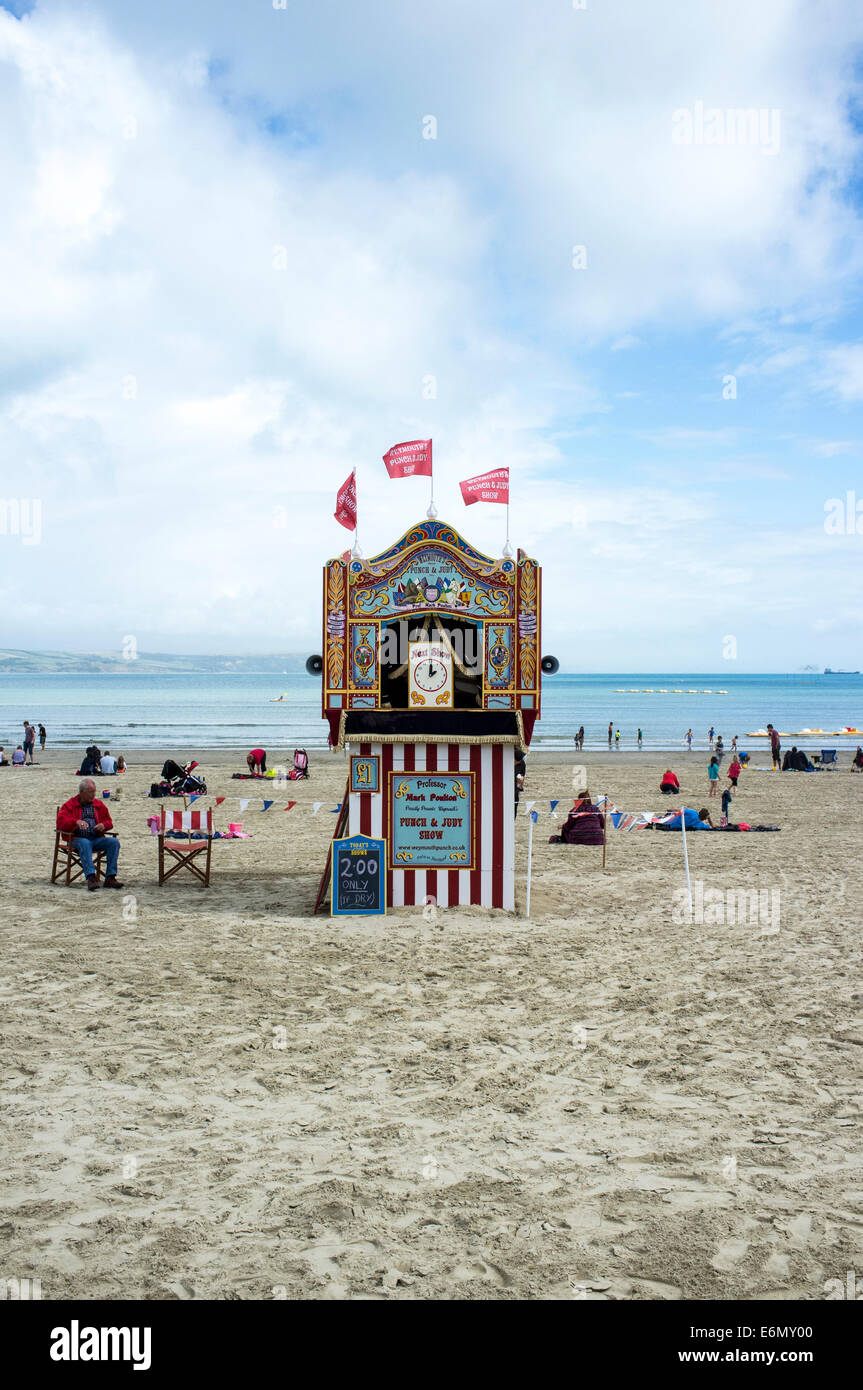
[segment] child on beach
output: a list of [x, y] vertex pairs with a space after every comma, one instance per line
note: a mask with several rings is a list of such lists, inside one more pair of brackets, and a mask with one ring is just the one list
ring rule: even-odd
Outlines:
[[688, 746], [688, 751], [692, 752], [691, 751], [692, 747], [693, 733], [690, 727], [685, 736], [685, 740]]
[[738, 756], [735, 751], [729, 766], [728, 773], [729, 781], [733, 787], [737, 788], [738, 779], [742, 769]]
[[714, 756], [711, 760], [708, 770], [709, 788], [709, 798], [715, 798], [718, 793], [719, 765], [717, 758]]
[[615, 748], [619, 750], [620, 740], [620, 732], [617, 728], [615, 735]]

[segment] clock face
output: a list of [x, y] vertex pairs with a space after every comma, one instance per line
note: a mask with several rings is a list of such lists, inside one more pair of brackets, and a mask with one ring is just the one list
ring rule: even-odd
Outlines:
[[453, 669], [452, 656], [445, 645], [437, 642], [424, 641], [410, 643], [409, 654], [410, 680], [409, 685], [410, 707], [430, 705], [437, 707], [452, 707], [453, 679]]
[[414, 671], [414, 680], [417, 687], [430, 693], [437, 693], [448, 684], [448, 666], [441, 660], [431, 658], [418, 663]]

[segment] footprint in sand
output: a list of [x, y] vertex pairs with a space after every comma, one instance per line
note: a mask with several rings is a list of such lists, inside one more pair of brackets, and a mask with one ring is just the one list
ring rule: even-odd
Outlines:
[[513, 1284], [512, 1278], [498, 1267], [490, 1264], [481, 1259], [476, 1259], [469, 1264], [457, 1266], [452, 1272], [453, 1277], [461, 1282], [474, 1279], [484, 1279], [494, 1283], [500, 1287], [507, 1287]]
[[745, 1256], [749, 1247], [749, 1242], [742, 1238], [730, 1238], [719, 1245], [716, 1250], [711, 1261], [712, 1267], [720, 1273], [732, 1272], [735, 1267]]

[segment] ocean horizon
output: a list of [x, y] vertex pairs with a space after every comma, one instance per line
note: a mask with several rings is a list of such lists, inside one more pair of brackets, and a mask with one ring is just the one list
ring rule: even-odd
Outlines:
[[[14, 674], [0, 676], [0, 741], [7, 749], [18, 746], [25, 717], [46, 724], [49, 746], [85, 747], [92, 740], [118, 754], [149, 747], [193, 754], [197, 749], [263, 746], [269, 749], [326, 748], [328, 727], [322, 717], [320, 676], [257, 674]], [[580, 724], [585, 726], [585, 749], [606, 749], [608, 722], [621, 730], [620, 748], [635, 749], [640, 726], [646, 751], [682, 749], [688, 727], [693, 729], [693, 748], [707, 750], [711, 725], [728, 745], [735, 734], [744, 748], [749, 734], [771, 722], [784, 733], [821, 729], [825, 734], [803, 736], [802, 745], [816, 748], [842, 728], [863, 728], [863, 677], [857, 675], [686, 673], [629, 673], [555, 675], [544, 679], [542, 717], [534, 732], [533, 747], [550, 751], [569, 750]], [[847, 736], [839, 746], [852, 745]]]

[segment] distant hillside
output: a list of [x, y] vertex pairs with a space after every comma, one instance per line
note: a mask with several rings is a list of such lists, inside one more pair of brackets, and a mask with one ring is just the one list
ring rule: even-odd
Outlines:
[[188, 656], [158, 653], [140, 653], [136, 660], [127, 660], [115, 652], [74, 653], [3, 650], [0, 654], [0, 674], [22, 673], [31, 674], [95, 674], [100, 673], [133, 674], [218, 674], [222, 673], [263, 674], [297, 674], [305, 671], [306, 654], [290, 654], [234, 657], [221, 655], [196, 655]]

